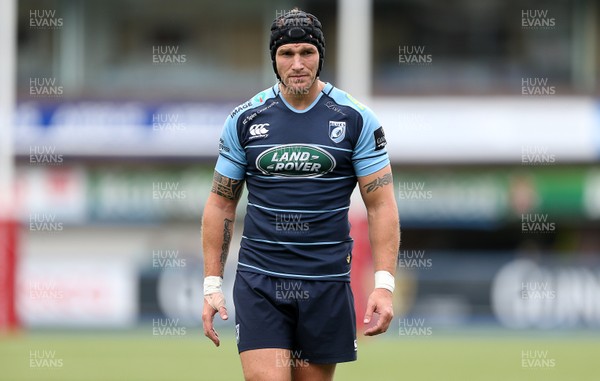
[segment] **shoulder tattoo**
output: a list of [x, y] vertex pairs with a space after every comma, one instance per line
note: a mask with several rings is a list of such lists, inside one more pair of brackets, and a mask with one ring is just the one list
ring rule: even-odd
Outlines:
[[237, 180], [226, 177], [215, 171], [214, 174], [211, 192], [228, 199], [235, 200], [239, 199], [243, 189], [244, 180]]

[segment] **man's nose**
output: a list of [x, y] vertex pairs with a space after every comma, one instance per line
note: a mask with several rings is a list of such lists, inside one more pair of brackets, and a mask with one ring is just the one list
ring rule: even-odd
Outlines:
[[292, 69], [297, 70], [301, 70], [304, 66], [300, 54], [295, 54], [293, 60]]

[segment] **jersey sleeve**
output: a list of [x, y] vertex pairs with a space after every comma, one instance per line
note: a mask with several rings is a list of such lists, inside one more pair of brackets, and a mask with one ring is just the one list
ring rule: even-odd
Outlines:
[[236, 122], [239, 118], [235, 118], [228, 117], [224, 125], [219, 144], [219, 156], [216, 165], [215, 170], [223, 176], [238, 180], [244, 179], [245, 175], [247, 162], [245, 152], [240, 143], [236, 127]]
[[380, 170], [390, 163], [389, 157], [386, 148], [386, 142], [383, 128], [373, 113], [370, 109], [365, 109], [362, 114], [363, 120], [363, 127], [353, 152], [352, 160], [356, 176], [360, 177], [369, 175]]

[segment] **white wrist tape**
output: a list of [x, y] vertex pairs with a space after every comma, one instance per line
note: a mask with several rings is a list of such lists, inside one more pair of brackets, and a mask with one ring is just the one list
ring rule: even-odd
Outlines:
[[376, 271], [375, 274], [375, 288], [383, 288], [389, 290], [390, 292], [394, 292], [395, 284], [395, 280], [394, 276], [390, 273], [386, 271]]
[[214, 310], [219, 311], [221, 307], [224, 307], [226, 303], [222, 290], [223, 279], [218, 276], [207, 276], [204, 280], [204, 294], [205, 298], [208, 303]]
[[204, 296], [219, 292], [222, 292], [222, 288], [223, 278], [222, 278], [218, 276], [208, 276], [204, 278]]

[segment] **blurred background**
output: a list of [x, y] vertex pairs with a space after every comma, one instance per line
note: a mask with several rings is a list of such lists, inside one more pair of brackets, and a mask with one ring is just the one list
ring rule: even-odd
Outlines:
[[[405, 340], [428, 340], [449, 332], [491, 332], [493, 336], [591, 337], [597, 349], [600, 308], [600, 7], [594, 0], [503, 0], [434, 2], [429, 0], [170, 1], [148, 0], [7, 0], [0, 6], [2, 61], [0, 95], [2, 115], [0, 164], [3, 201], [0, 222], [0, 331], [37, 332], [106, 332], [122, 337], [201, 336], [202, 284], [201, 215], [210, 188], [222, 124], [233, 108], [276, 82], [267, 48], [271, 21], [296, 6], [316, 15], [324, 26], [326, 57], [321, 79], [345, 90], [374, 110], [385, 130], [393, 168], [403, 235], [397, 274], [396, 317], [386, 336], [395, 349]], [[356, 252], [352, 278], [359, 318], [373, 282], [364, 211], [358, 198], [352, 220]], [[523, 356], [565, 363], [550, 345], [519, 344], [514, 351], [514, 370], [523, 371]], [[243, 195], [224, 285], [229, 301], [245, 206]], [[27, 362], [39, 347], [31, 344], [11, 358]], [[543, 379], [563, 379], [556, 367], [546, 364]], [[59, 377], [43, 371], [10, 378]], [[218, 323], [223, 335], [231, 334], [234, 322]], [[591, 368], [580, 369], [579, 381], [592, 374]], [[510, 379], [537, 379], [538, 373], [515, 376]], [[69, 365], [69, 349], [56, 356]], [[34, 356], [57, 360], [41, 351]], [[546, 357], [537, 354], [529, 349], [546, 350]]]

